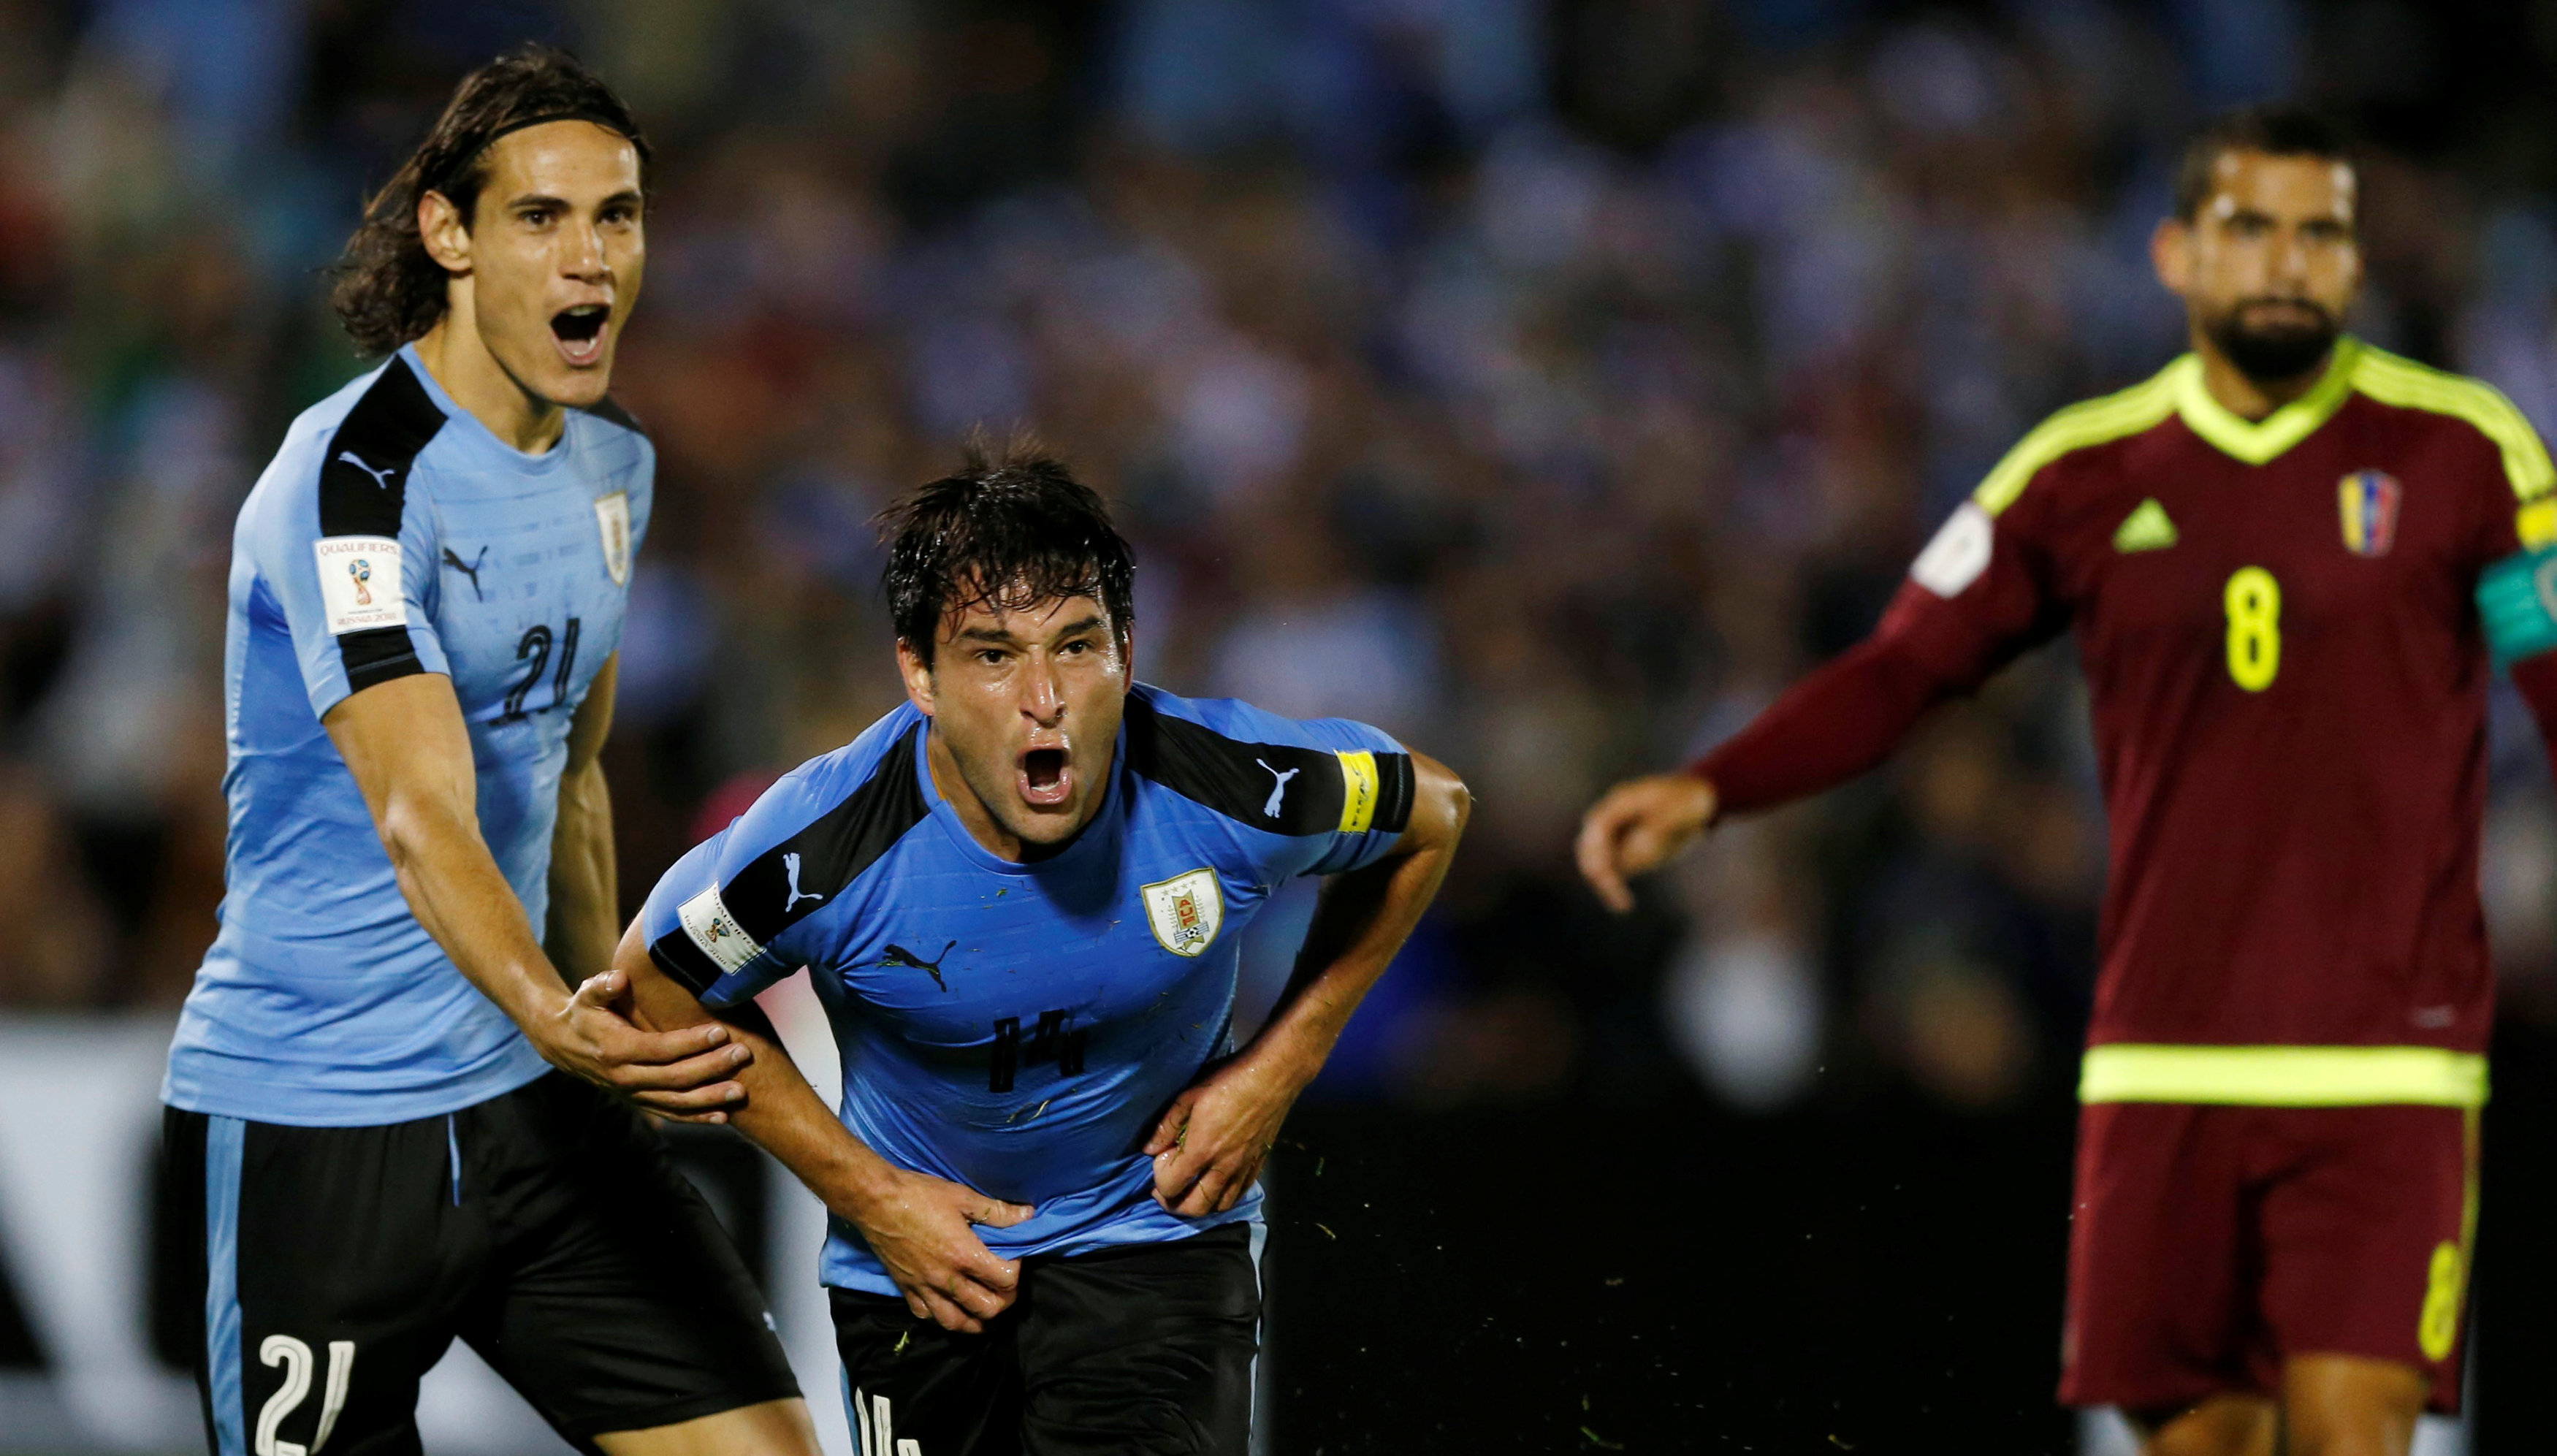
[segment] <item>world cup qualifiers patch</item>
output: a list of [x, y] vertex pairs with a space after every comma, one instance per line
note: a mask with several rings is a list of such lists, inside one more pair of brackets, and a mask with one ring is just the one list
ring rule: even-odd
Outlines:
[[406, 621], [402, 578], [401, 544], [394, 538], [375, 536], [335, 536], [315, 541], [315, 550], [329, 629], [333, 636], [376, 628], [405, 626]]
[[1909, 576], [1922, 587], [1941, 597], [1954, 597], [1980, 577], [1991, 561], [1994, 530], [1992, 519], [1980, 505], [1966, 501], [1956, 509], [1914, 562]]
[[742, 930], [725, 904], [716, 884], [681, 904], [678, 918], [689, 940], [724, 973], [738, 972], [761, 954], [763, 948]]

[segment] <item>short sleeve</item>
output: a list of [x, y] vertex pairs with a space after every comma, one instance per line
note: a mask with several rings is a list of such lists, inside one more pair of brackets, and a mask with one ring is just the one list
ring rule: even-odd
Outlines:
[[274, 596], [291, 635], [314, 714], [324, 717], [342, 700], [368, 687], [417, 673], [444, 673], [449, 668], [429, 610], [437, 539], [425, 512], [410, 508], [397, 517], [359, 522], [359, 529], [328, 530], [313, 498], [305, 492], [299, 500], [283, 495], [256, 525], [254, 549], [258, 575]]
[[1415, 787], [1412, 755], [1392, 736], [1368, 725], [1340, 719], [1292, 720], [1233, 700], [1180, 700], [1148, 689], [1130, 699], [1131, 751], [1141, 771], [1241, 825], [1258, 869], [1273, 879], [1301, 874], [1338, 874], [1370, 865], [1390, 852], [1409, 822]]
[[797, 967], [779, 946], [762, 946], [746, 933], [726, 904], [720, 873], [722, 860], [738, 828], [734, 825], [685, 854], [657, 882], [641, 912], [642, 933], [655, 964], [715, 1009], [737, 1004], [783, 979]]
[[412, 478], [418, 458], [446, 420], [399, 359], [395, 358], [335, 430], [317, 435], [282, 455], [262, 487], [248, 542], [259, 578], [271, 592], [288, 626], [314, 713], [322, 717], [354, 692], [405, 676], [450, 670], [431, 615], [439, 543], [431, 508]]
[[715, 1010], [737, 1004], [790, 976], [805, 960], [793, 950], [798, 921], [772, 936], [770, 945], [756, 940], [727, 902], [739, 874], [754, 857], [740, 848], [755, 829], [756, 810], [685, 854], [656, 883], [641, 912], [642, 933], [654, 963]]
[[846, 747], [806, 763], [768, 788], [744, 814], [683, 859], [658, 881], [643, 910], [642, 931], [654, 963], [716, 1009], [742, 1001], [807, 965], [827, 965], [851, 925], [856, 884], [906, 833], [928, 816], [915, 769], [921, 723], [911, 709], [899, 709]]

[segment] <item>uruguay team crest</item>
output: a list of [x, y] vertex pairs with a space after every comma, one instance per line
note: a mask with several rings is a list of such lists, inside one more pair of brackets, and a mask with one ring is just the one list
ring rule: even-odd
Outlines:
[[1213, 869], [1198, 868], [1160, 882], [1143, 886], [1142, 893], [1150, 926], [1158, 942], [1170, 953], [1185, 957], [1198, 957], [1212, 944], [1221, 928], [1223, 909], [1221, 889]]
[[595, 500], [594, 505], [599, 524], [606, 562], [610, 578], [617, 587], [627, 585], [630, 567], [630, 519], [627, 491], [616, 491]]
[[2345, 476], [2339, 484], [2342, 535], [2346, 548], [2361, 556], [2375, 558], [2387, 554], [2392, 545], [2402, 491], [2395, 477], [2375, 469], [2363, 469]]

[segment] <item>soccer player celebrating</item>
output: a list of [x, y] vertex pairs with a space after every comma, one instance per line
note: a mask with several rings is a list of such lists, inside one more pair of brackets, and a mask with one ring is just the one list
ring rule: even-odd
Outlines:
[[350, 240], [336, 304], [358, 344], [391, 358], [301, 417], [242, 508], [234, 538], [225, 668], [230, 825], [222, 925], [187, 1002], [164, 1084], [168, 1171], [197, 1213], [205, 1330], [196, 1366], [216, 1456], [415, 1451], [418, 1381], [460, 1334], [581, 1449], [622, 1456], [816, 1452], [813, 1430], [747, 1269], [639, 1115], [603, 1088], [667, 1114], [717, 1119], [748, 1054], [722, 1030], [644, 1033], [609, 1008], [616, 900], [607, 798], [600, 767], [631, 562], [648, 520], [654, 457], [643, 435], [605, 397], [615, 346], [641, 284], [646, 148], [626, 108], [565, 54], [528, 47], [471, 74]]
[[[804, 764], [664, 876], [617, 953], [645, 1022], [681, 1026], [724, 1015], [755, 1053], [736, 1123], [820, 1194], [835, 1216], [824, 1266], [863, 1452], [955, 1455], [1246, 1451], [1259, 1307], [1257, 1173], [1291, 1104], [1435, 893], [1471, 808], [1466, 790], [1443, 766], [1362, 724], [1288, 721], [1235, 701], [1189, 701], [1130, 679], [1132, 556], [1096, 496], [1054, 461], [1019, 448], [924, 486], [894, 509], [886, 582], [908, 701], [842, 748]], [[1332, 875], [1282, 1001], [1239, 1053], [1229, 1039], [1242, 929], [1282, 879]], [[805, 964], [831, 1017], [845, 1066], [840, 1122], [808, 1089], [748, 997]]]
[[1657, 866], [1720, 815], [1763, 809], [1838, 783], [1877, 764], [1935, 702], [1971, 689], [2020, 652], [2075, 626], [2088, 683], [2111, 840], [2098, 986], [2084, 1070], [2063, 1398], [2124, 1407], [2156, 1453], [2405, 1453], [2420, 1409], [2455, 1409], [2491, 993], [2478, 882], [2490, 658], [2505, 663], [2545, 728], [2557, 722], [2557, 472], [2529, 425], [2490, 387], [2411, 364], [2338, 332], [2360, 282], [2355, 172], [2332, 131], [2303, 112], [2265, 109], [2216, 123], [2192, 144], [2152, 251], [2159, 276], [2187, 305], [2192, 350], [2143, 385], [2063, 411], [2025, 437], [1924, 550], [1873, 637], [1817, 672], [1688, 771], [1620, 784], [1589, 811], [1577, 845], [1581, 870], [1611, 906], [1629, 906], [1624, 876]]

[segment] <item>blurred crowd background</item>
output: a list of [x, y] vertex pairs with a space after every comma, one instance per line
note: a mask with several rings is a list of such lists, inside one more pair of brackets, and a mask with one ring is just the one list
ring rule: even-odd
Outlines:
[[[2181, 320], [2144, 258], [2182, 135], [2221, 106], [2291, 96], [2332, 107], [2366, 141], [2367, 337], [2501, 384], [2546, 431], [2557, 425], [2557, 5], [2047, 0], [1915, 6], [1871, 0], [1127, 0], [1117, 4], [778, 0], [0, 0], [0, 1003], [19, 1008], [169, 1006], [184, 994], [221, 894], [221, 598], [232, 515], [292, 416], [362, 367], [325, 311], [323, 268], [464, 70], [525, 36], [570, 45], [622, 88], [658, 144], [646, 287], [615, 389], [661, 450], [657, 519], [638, 566], [610, 754], [626, 897], [789, 764], [844, 741], [896, 699], [869, 517], [897, 490], [941, 471], [971, 427], [1035, 429], [1116, 501], [1141, 551], [1140, 669], [1170, 689], [1370, 720], [1459, 767], [1483, 805], [1443, 906], [1361, 1020], [1325, 1086], [1331, 1098], [1427, 1108], [1635, 1102], [1694, 1090], [1744, 1112], [1911, 1096], [1962, 1111], [2065, 1096], [2087, 993], [2103, 847], [2079, 679], [2065, 646], [2024, 662], [1864, 784], [1724, 835], [1615, 920], [1569, 874], [1576, 814], [1611, 778], [1696, 751], [1870, 625], [1919, 543], [2009, 444], [2052, 408], [2147, 375], [2181, 347]], [[2499, 712], [2490, 889], [2512, 1018], [2557, 1022], [2557, 830], [2536, 738], [2509, 703]]]

